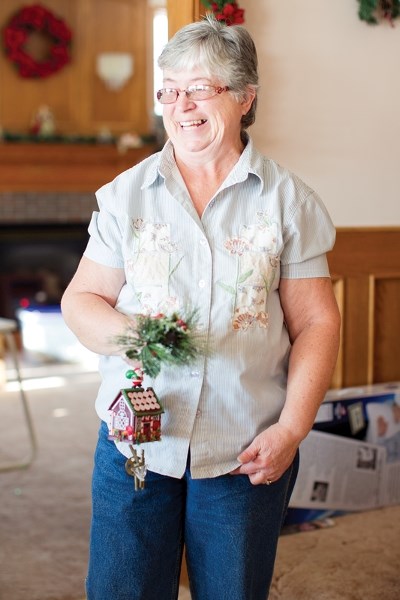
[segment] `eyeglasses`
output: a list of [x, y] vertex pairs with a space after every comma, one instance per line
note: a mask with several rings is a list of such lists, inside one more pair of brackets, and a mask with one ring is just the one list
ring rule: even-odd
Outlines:
[[230, 89], [227, 86], [223, 87], [216, 87], [208, 85], [194, 85], [182, 90], [171, 88], [166, 88], [160, 89], [157, 93], [157, 99], [162, 104], [170, 104], [176, 102], [176, 101], [181, 93], [185, 93], [187, 98], [194, 101], [209, 99]]

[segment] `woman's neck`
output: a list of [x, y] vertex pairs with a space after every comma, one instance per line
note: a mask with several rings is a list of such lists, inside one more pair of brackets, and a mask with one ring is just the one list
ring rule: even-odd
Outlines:
[[181, 174], [193, 203], [200, 217], [203, 213], [205, 208], [227, 177], [239, 159], [243, 148], [239, 151], [233, 148], [231, 152], [217, 158], [208, 160], [198, 155], [192, 156], [175, 156], [177, 166]]

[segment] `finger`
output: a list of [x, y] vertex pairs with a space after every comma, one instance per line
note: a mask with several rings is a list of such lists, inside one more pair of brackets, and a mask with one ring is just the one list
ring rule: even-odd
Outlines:
[[236, 469], [237, 473], [239, 474], [248, 475], [258, 473], [260, 470], [260, 465], [254, 462], [250, 462], [242, 465]]
[[249, 479], [252, 484], [255, 485], [268, 484], [266, 483], [272, 480], [267, 477], [267, 476], [265, 472], [259, 471], [257, 472], [249, 475]]
[[242, 473], [240, 471], [240, 467], [237, 468], [232, 471], [228, 473], [231, 475], [241, 475]]
[[247, 463], [256, 459], [260, 451], [260, 449], [258, 445], [252, 444], [242, 452], [237, 458], [238, 461], [242, 463], [242, 464]]

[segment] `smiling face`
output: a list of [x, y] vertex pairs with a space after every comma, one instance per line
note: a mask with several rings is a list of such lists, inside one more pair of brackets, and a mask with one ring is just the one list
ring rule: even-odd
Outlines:
[[[235, 152], [240, 154], [243, 146], [240, 137], [242, 115], [246, 114], [251, 106], [252, 97], [241, 103], [228, 91], [223, 92], [205, 100], [193, 100], [181, 93], [175, 103], [163, 105], [163, 116], [165, 129], [174, 146], [175, 155], [183, 160], [187, 158], [217, 159], [222, 156]], [[224, 83], [210, 78], [201, 68], [184, 71], [165, 70], [163, 83], [164, 87], [182, 90], [194, 85], [202, 84], [217, 87], [224, 87]]]

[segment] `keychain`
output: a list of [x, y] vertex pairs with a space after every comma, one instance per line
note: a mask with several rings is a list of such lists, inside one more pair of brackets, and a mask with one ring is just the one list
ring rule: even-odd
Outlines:
[[134, 477], [135, 485], [135, 491], [144, 489], [147, 469], [144, 456], [144, 449], [142, 449], [140, 457], [134, 445], [161, 440], [161, 416], [164, 410], [152, 387], [142, 388], [143, 376], [143, 369], [127, 370], [126, 377], [132, 380], [132, 387], [120, 391], [108, 409], [108, 417], [109, 439], [128, 443], [133, 456], [128, 458], [125, 464], [125, 469], [128, 474]]
[[134, 477], [135, 491], [139, 490], [144, 489], [145, 485], [145, 478], [147, 471], [147, 467], [145, 463], [144, 456], [144, 451], [142, 448], [140, 459], [136, 449], [130, 444], [130, 448], [132, 453], [132, 457], [127, 460], [125, 464], [125, 469], [128, 474]]

